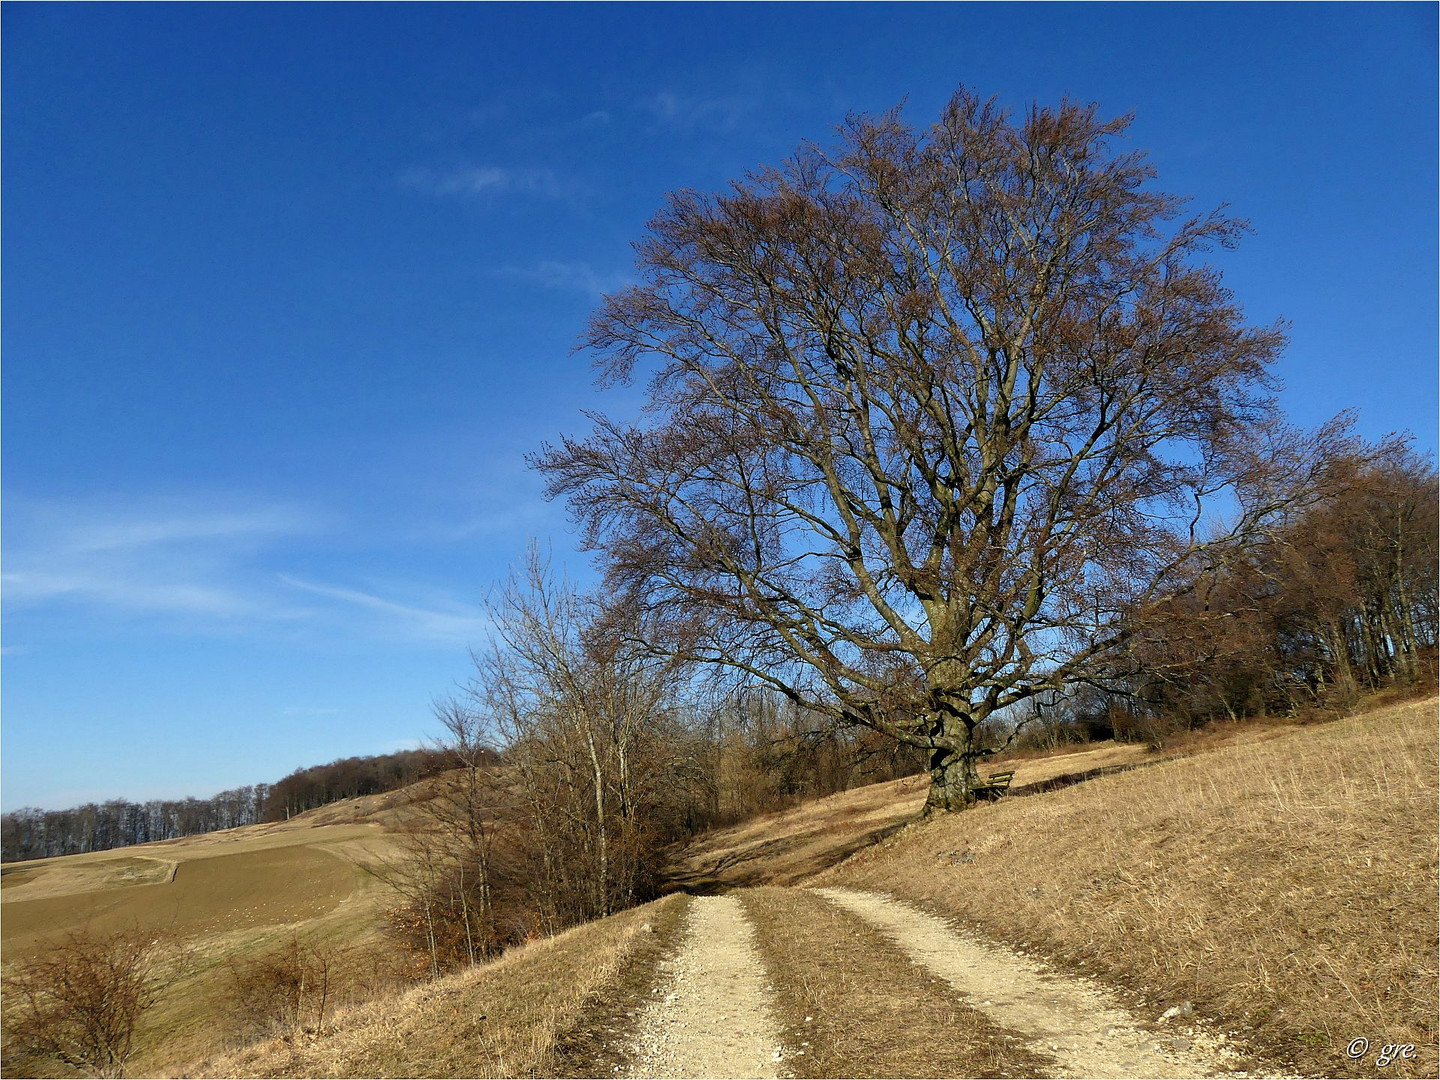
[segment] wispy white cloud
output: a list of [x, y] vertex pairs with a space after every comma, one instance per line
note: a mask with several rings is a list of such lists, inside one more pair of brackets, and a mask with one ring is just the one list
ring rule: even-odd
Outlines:
[[556, 526], [564, 522], [559, 509], [545, 500], [537, 498], [518, 502], [507, 509], [458, 515], [449, 519], [440, 517], [413, 524], [405, 534], [404, 539], [409, 542], [427, 544], [452, 544], [480, 539], [546, 532], [545, 524], [553, 522]]
[[[632, 110], [662, 129], [677, 133], [732, 132], [743, 127], [748, 131], [774, 127], [777, 120], [801, 110], [810, 110], [822, 105], [828, 95], [822, 85], [794, 82], [788, 73], [760, 66], [743, 66], [703, 85], [680, 89], [668, 85], [630, 102]], [[843, 115], [845, 105], [838, 110]]]
[[154, 612], [210, 616], [225, 619], [245, 617], [296, 618], [306, 615], [305, 611], [231, 585], [211, 585], [184, 580], [195, 569], [171, 562], [167, 572], [130, 561], [120, 563], [111, 561], [88, 569], [66, 565], [50, 570], [5, 572], [3, 580], [7, 601], [24, 605], [56, 600], [95, 604], [137, 612]]
[[[7, 498], [5, 565], [0, 580], [8, 613], [63, 612], [67, 620], [149, 620], [186, 633], [259, 634], [322, 635], [325, 641], [346, 637], [465, 646], [481, 642], [491, 626], [483, 608], [455, 601], [441, 589], [409, 583], [378, 588], [320, 581], [294, 568], [313, 564], [315, 546], [334, 536], [336, 522], [328, 516], [293, 505], [243, 503], [216, 499], [56, 500], [36, 501]], [[484, 519], [467, 521], [464, 539], [483, 533]], [[416, 543], [416, 537], [396, 533], [391, 543]]]
[[757, 95], [739, 91], [723, 95], [703, 96], [686, 95], [666, 90], [641, 98], [636, 104], [639, 109], [667, 127], [684, 130], [703, 128], [732, 132], [760, 105]]
[[225, 620], [248, 618], [296, 619], [307, 613], [256, 580], [247, 569], [259, 552], [282, 541], [318, 531], [323, 525], [320, 516], [300, 508], [274, 505], [240, 506], [175, 500], [69, 500], [31, 501], [13, 497], [7, 501], [6, 564], [1, 580], [7, 605], [30, 606], [56, 602], [79, 604], [134, 614], [163, 614]]
[[395, 636], [459, 644], [478, 644], [491, 628], [491, 622], [482, 608], [451, 601], [430, 602], [429, 606], [386, 598], [360, 589], [314, 582], [283, 574], [278, 577], [286, 585], [309, 594], [374, 613], [381, 617], [384, 631]]
[[615, 292], [632, 283], [633, 279], [625, 275], [601, 273], [588, 263], [581, 261], [542, 261], [530, 267], [505, 267], [500, 272], [506, 276], [533, 283], [552, 290], [578, 292], [593, 300], [598, 300], [606, 294]]
[[474, 165], [441, 170], [421, 166], [409, 169], [400, 175], [401, 186], [437, 196], [482, 198], [513, 194], [527, 194], [551, 199], [571, 201], [583, 194], [580, 185], [563, 178], [549, 168], [521, 168], [492, 165]]
[[291, 535], [312, 530], [315, 517], [292, 508], [260, 507], [238, 511], [221, 509], [207, 512], [160, 511], [117, 519], [74, 520], [65, 528], [65, 547], [77, 552], [93, 552], [136, 548], [196, 541]]

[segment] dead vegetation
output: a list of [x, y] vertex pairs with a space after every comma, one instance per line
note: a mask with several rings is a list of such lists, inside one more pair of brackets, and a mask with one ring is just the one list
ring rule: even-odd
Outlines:
[[254, 955], [230, 958], [231, 992], [227, 1019], [233, 1032], [251, 1035], [279, 1031], [291, 1033], [324, 1030], [328, 1009], [333, 1008], [345, 982], [342, 971], [346, 958], [341, 950], [330, 944], [303, 940], [297, 935], [293, 935], [276, 949]]
[[913, 826], [815, 879], [887, 892], [916, 901], [997, 937], [1033, 943], [1050, 956], [1151, 996], [1159, 1010], [1187, 1000], [1308, 1071], [1331, 1075], [1365, 1075], [1375, 1071], [1373, 1057], [1350, 1060], [1343, 1049], [1354, 1038], [1417, 1046], [1417, 1057], [1388, 1065], [1386, 1075], [1434, 1075], [1436, 1067], [1437, 852], [1435, 703], [1432, 699], [1086, 782], [1035, 798], [1010, 798], [990, 807]]
[[[820, 880], [896, 893], [1002, 939], [1032, 943], [1055, 960], [1151, 995], [1154, 1013], [1185, 1000], [1255, 1042], [1278, 1048], [1305, 1072], [1337, 1075], [1374, 1073], [1374, 1056], [1353, 1064], [1342, 1053], [1350, 1038], [1418, 1045], [1418, 1057], [1387, 1065], [1385, 1076], [1434, 1073], [1436, 912], [1434, 704], [1422, 701], [1335, 723], [1226, 725], [1167, 748], [1188, 758], [1172, 761], [1139, 745], [1103, 744], [1075, 753], [1020, 760], [1012, 795], [993, 806], [908, 827], [925, 799], [922, 776], [843, 793], [709, 834], [681, 853], [673, 863], [700, 890], [750, 883], [798, 883], [860, 850]], [[247, 1075], [610, 1074], [634, 1010], [682, 917], [683, 896], [513, 950], [498, 961], [409, 992], [361, 1004], [367, 993], [392, 993], [382, 979], [328, 1003], [323, 1035], [304, 1018], [281, 1036], [210, 1063], [208, 1073]], [[810, 994], [798, 1017], [820, 1018], [844, 993], [854, 1002], [893, 977], [899, 1007], [929, 998], [925, 976], [906, 983], [881, 960], [862, 980], [859, 939], [789, 896], [768, 891], [751, 907], [773, 969], [810, 967], [804, 984], [776, 975], [782, 994]], [[233, 1044], [238, 1033], [217, 1022], [218, 994], [233, 961], [276, 949], [294, 936], [294, 926], [253, 927], [242, 919], [234, 928], [194, 938], [202, 967], [147, 1014], [131, 1068], [159, 1075]], [[318, 945], [353, 944], [376, 932], [375, 891], [356, 896], [301, 932]], [[5, 875], [7, 964], [13, 964], [27, 889], [55, 890], [66, 860]], [[255, 850], [256, 867], [270, 866], [271, 846], [330, 834], [292, 823], [291, 836], [238, 830], [244, 841], [212, 833], [193, 842], [204, 855]], [[885, 1053], [927, 1055], [927, 1036], [912, 1051], [865, 1042], [863, 1031], [836, 1035], [845, 1073], [877, 1075]], [[334, 826], [333, 851], [382, 839], [374, 828]], [[203, 878], [188, 846], [164, 846], [182, 865], [175, 889]], [[946, 1062], [970, 1026], [939, 1019]], [[128, 885], [88, 897], [138, 896], [151, 885]], [[87, 882], [96, 856], [79, 856], [74, 865]], [[955, 909], [955, 896], [977, 901], [973, 918]], [[934, 1060], [914, 1070], [940, 1076], [948, 1068]], [[817, 1057], [796, 1071], [828, 1069]], [[778, 934], [762, 924], [784, 915]]]
[[1048, 1075], [1046, 1061], [1006, 1035], [870, 927], [806, 890], [762, 888], [739, 893], [756, 931], [756, 939], [776, 995], [777, 1016], [784, 1027], [787, 1072], [796, 1077], [1007, 1077]]
[[39, 1075], [42, 1070], [58, 1066], [100, 1077], [123, 1077], [136, 1045], [137, 1024], [163, 993], [184, 971], [184, 953], [146, 931], [130, 930], [105, 934], [80, 930], [46, 943], [44, 950], [12, 966], [2, 981], [6, 1000], [5, 1071], [9, 1074]]
[[[392, 989], [400, 980], [388, 966], [389, 955], [372, 947], [386, 893], [355, 865], [393, 843], [377, 826], [339, 825], [319, 829], [295, 822], [246, 827], [158, 844], [36, 861], [5, 873], [3, 885], [3, 956], [7, 975], [30, 958], [44, 955], [49, 940], [82, 930], [104, 935], [137, 928], [184, 943], [191, 961], [184, 976], [170, 985], [136, 1027], [128, 1071], [151, 1075], [174, 1073], [189, 1060], [230, 1049], [254, 1031], [237, 1029], [226, 1017], [234, 967], [274, 951], [298, 934], [302, 942], [348, 953], [332, 1002], [336, 1005]], [[16, 999], [7, 993], [1, 1002], [8, 1042]], [[47, 1076], [49, 1068], [38, 1062], [22, 1071]]]
[[[871, 785], [804, 802], [798, 806], [763, 814], [729, 827], [714, 830], [675, 850], [666, 869], [667, 885], [701, 893], [743, 886], [796, 884], [895, 832], [921, 812], [929, 776], [919, 775]], [[1163, 760], [1142, 745], [1106, 742], [1044, 757], [992, 765], [992, 769], [1014, 768], [1017, 772], [1010, 792], [1015, 795], [1034, 794], [1076, 779]]]
[[559, 1077], [593, 1077], [627, 1073], [630, 1063], [627, 1052], [634, 1042], [636, 1018], [642, 1005], [649, 1001], [660, 977], [661, 964], [679, 948], [686, 926], [688, 901], [651, 904], [651, 915], [628, 950], [614, 978], [595, 991], [581, 1009], [579, 1020], [557, 1038], [552, 1059], [552, 1075]]
[[579, 1027], [597, 1001], [620, 982], [637, 946], [652, 937], [646, 926], [656, 918], [676, 918], [685, 898], [675, 896], [512, 949], [497, 960], [414, 989], [398, 997], [383, 999], [337, 1014], [325, 1036], [282, 1036], [213, 1062], [195, 1072], [209, 1076], [338, 1077], [342, 1076], [499, 1077], [554, 1075], [564, 1060], [560, 1043]]

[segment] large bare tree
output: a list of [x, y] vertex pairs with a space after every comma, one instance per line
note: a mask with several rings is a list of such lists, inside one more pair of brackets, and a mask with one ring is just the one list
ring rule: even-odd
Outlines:
[[1250, 326], [1203, 253], [1233, 244], [1245, 226], [1219, 211], [1182, 217], [1183, 200], [1157, 190], [1144, 155], [1111, 149], [1129, 121], [1100, 119], [1094, 106], [1035, 107], [1018, 119], [963, 88], [928, 130], [911, 128], [898, 112], [848, 120], [833, 151], [806, 145], [785, 166], [749, 175], [720, 194], [672, 193], [637, 247], [641, 284], [605, 298], [581, 343], [596, 353], [603, 383], [650, 376], [643, 420], [630, 426], [597, 415], [588, 438], [568, 438], [536, 455], [552, 496], [566, 495], [591, 547], [603, 550], [609, 581], [667, 627], [670, 648], [739, 671], [840, 722], [868, 727], [931, 752], [930, 809], [957, 809], [974, 802], [976, 726], [999, 710], [1106, 670], [1127, 637], [1122, 614], [1192, 579], [1195, 564], [1221, 557], [1292, 493], [1311, 459], [1306, 442], [1280, 424], [1267, 371], [1285, 341], [1281, 326]]

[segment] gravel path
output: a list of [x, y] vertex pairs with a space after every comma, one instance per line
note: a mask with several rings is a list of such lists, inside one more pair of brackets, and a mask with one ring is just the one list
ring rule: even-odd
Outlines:
[[942, 920], [882, 895], [838, 888], [821, 888], [816, 892], [868, 921], [891, 938], [916, 961], [948, 981], [972, 1005], [1000, 1025], [1033, 1040], [1032, 1049], [1055, 1057], [1062, 1077], [1197, 1077], [1236, 1074], [1226, 1061], [1231, 1055], [1221, 1038], [1188, 1028], [1189, 1033], [1151, 1030], [1106, 990], [1087, 980], [1044, 972], [1025, 956], [1003, 947], [967, 938]]
[[754, 941], [754, 934], [739, 901], [731, 897], [695, 897], [690, 902], [687, 931], [676, 956], [664, 964], [657, 994], [639, 1016], [637, 1038], [628, 1055], [631, 1077], [726, 1077], [771, 1078], [783, 1076], [781, 1041], [768, 1005], [771, 993]]

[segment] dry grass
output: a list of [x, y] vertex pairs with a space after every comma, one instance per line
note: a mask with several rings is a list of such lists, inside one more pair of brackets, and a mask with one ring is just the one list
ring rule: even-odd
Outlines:
[[806, 890], [762, 888], [738, 893], [755, 927], [757, 943], [776, 992], [777, 1014], [783, 1028], [787, 1071], [795, 1077], [1007, 1077], [1048, 1075], [1054, 1063], [1028, 1052], [1018, 1039], [1001, 1031], [980, 1013], [960, 1002], [948, 986], [907, 958], [891, 942], [863, 922]]
[[382, 850], [392, 841], [378, 825], [339, 824], [320, 827], [299, 821], [247, 827], [156, 844], [7, 865], [0, 883], [4, 961], [8, 966], [46, 948], [46, 942], [82, 928], [100, 932], [137, 927], [153, 930], [186, 944], [189, 974], [169, 989], [141, 1020], [132, 1068], [137, 1074], [156, 1075], [180, 1069], [186, 1061], [221, 1049], [229, 1036], [224, 1016], [230, 960], [271, 949], [291, 935], [358, 948], [355, 969], [346, 979], [346, 995], [392, 979], [391, 973], [380, 971], [365, 944], [376, 937], [385, 890], [357, 867], [372, 850]]
[[643, 932], [633, 940], [615, 976], [592, 993], [580, 1012], [579, 1019], [557, 1038], [550, 1062], [550, 1075], [561, 1077], [594, 1077], [631, 1074], [629, 1050], [634, 1046], [640, 1014], [658, 983], [662, 963], [677, 951], [684, 936], [689, 902], [673, 902], [651, 905], [650, 932]]
[[666, 870], [666, 879], [674, 887], [705, 893], [758, 884], [793, 884], [886, 836], [914, 817], [923, 802], [926, 778], [911, 777], [877, 784], [806, 802], [796, 807], [764, 814], [736, 825], [707, 833], [678, 850]]
[[[755, 885], [785, 885], [798, 883], [888, 836], [916, 817], [925, 800], [929, 778], [927, 774], [862, 787], [811, 801], [705, 834], [676, 852], [665, 874], [673, 887], [701, 893]], [[1104, 743], [1040, 759], [1007, 763], [1017, 770], [1011, 789], [1017, 794], [1099, 771], [1129, 767], [1155, 758], [1143, 746]]]
[[1417, 1059], [1389, 1064], [1384, 1075], [1435, 1075], [1437, 915], [1436, 702], [1425, 700], [1330, 724], [1265, 735], [1186, 758], [911, 826], [816, 879], [888, 892], [920, 902], [998, 937], [1035, 943], [1046, 953], [1170, 1004], [1186, 999], [1309, 1072], [1331, 1075], [1374, 1074], [1373, 1055], [1353, 1063], [1342, 1051], [1351, 1038], [1419, 1046]]
[[521, 1077], [551, 1075], [563, 1068], [565, 1056], [559, 1044], [571, 1033], [585, 1028], [593, 1004], [622, 982], [634, 949], [652, 935], [643, 928], [654, 919], [678, 919], [686, 898], [674, 896], [510, 950], [496, 961], [426, 985], [395, 998], [382, 999], [337, 1015], [330, 1031], [318, 1036], [273, 1039], [193, 1071], [206, 1076]]
[[39, 899], [134, 885], [157, 884], [167, 882], [174, 876], [176, 865], [175, 861], [130, 855], [64, 867], [61, 860], [6, 865], [0, 875], [0, 892], [5, 902]]

